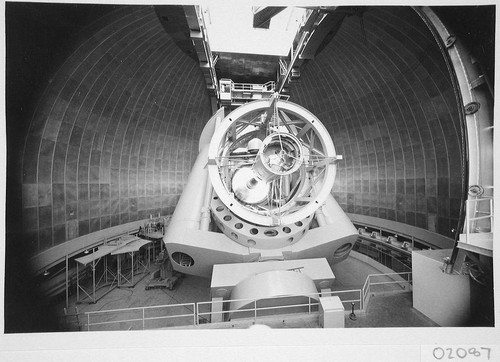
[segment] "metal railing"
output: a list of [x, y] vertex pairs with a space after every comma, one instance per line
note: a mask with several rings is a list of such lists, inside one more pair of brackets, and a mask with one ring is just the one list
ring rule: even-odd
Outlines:
[[385, 228], [380, 227], [364, 226], [360, 225], [362, 224], [357, 223], [358, 228], [358, 232], [361, 237], [373, 239], [377, 241], [388, 242], [389, 238], [393, 239], [394, 237], [397, 240], [409, 243], [413, 247], [415, 247], [415, 243], [422, 245], [426, 245], [425, 241], [416, 237], [412, 235], [406, 234]]
[[[86, 312], [87, 331], [94, 330], [103, 330], [146, 329], [163, 328], [177, 326], [196, 325], [197, 321], [195, 311], [195, 303], [186, 303], [182, 304], [177, 304], [156, 306], [118, 309], [98, 311]], [[177, 313], [173, 310], [177, 308], [183, 310], [187, 309], [190, 313]], [[95, 322], [93, 319], [99, 319]]]
[[[362, 304], [364, 308], [361, 310], [366, 310], [371, 296], [374, 293], [393, 293], [408, 292], [412, 291], [412, 272], [403, 272], [400, 273], [372, 274], [368, 275], [362, 289]], [[381, 279], [380, 281], [376, 281], [376, 279]]]
[[[227, 321], [236, 316], [239, 318], [252, 318], [256, 321], [260, 317], [265, 317], [270, 315], [292, 313], [305, 313], [310, 314], [318, 311], [319, 302], [318, 301], [320, 296], [339, 296], [343, 304], [348, 304], [349, 308], [352, 303], [358, 304], [359, 309], [362, 307], [362, 294], [359, 288], [354, 290], [333, 291], [322, 293], [317, 293], [306, 295], [293, 295], [256, 299], [242, 299], [198, 302], [196, 305], [196, 314], [204, 321], [211, 322], [213, 317], [217, 316], [216, 320], [221, 321]], [[244, 306], [244, 308], [229, 309], [232, 303], [237, 303]], [[214, 305], [223, 305], [219, 310], [215, 310]], [[353, 299], [348, 297], [349, 293], [357, 296]]]
[[[217, 300], [202, 302], [108, 310], [88, 312], [85, 313], [86, 327], [87, 331], [96, 330], [118, 330], [166, 328], [170, 327], [195, 326], [201, 323], [211, 323], [228, 321], [235, 317], [255, 320], [279, 314], [305, 313], [309, 314], [319, 312], [319, 296], [338, 296], [343, 304], [346, 311], [351, 309], [353, 302], [357, 310], [366, 311], [372, 293], [393, 293], [410, 292], [412, 283], [411, 272], [375, 274], [368, 275], [362, 289], [331, 291], [306, 295], [290, 295], [256, 299]], [[241, 307], [231, 309], [231, 303], [238, 303]], [[176, 312], [176, 308], [181, 310]]]
[[375, 244], [375, 247], [369, 244], [363, 243], [358, 239], [354, 246], [353, 250], [367, 256], [397, 273], [406, 272], [411, 272], [411, 252], [393, 246], [385, 242], [381, 242], [374, 239], [362, 239], [366, 241]]
[[[198, 302], [196, 306], [197, 310], [196, 311], [198, 317], [207, 322], [212, 322], [214, 316], [220, 313], [220, 317], [219, 321], [229, 321], [233, 317], [237, 316], [239, 318], [253, 318], [254, 321], [261, 317], [277, 313], [268, 313], [277, 311], [282, 312], [278, 314], [283, 314], [283, 312], [307, 312], [309, 314], [317, 309], [318, 303], [312, 296], [302, 296], [303, 299], [307, 298], [307, 302], [286, 304], [282, 303], [287, 299], [292, 298], [292, 296], [281, 296], [276, 298], [252, 299], [241, 299], [217, 301]], [[251, 307], [231, 309], [229, 304], [239, 302]], [[270, 301], [278, 299], [281, 303], [279, 305], [269, 306], [265, 306], [266, 301]], [[219, 311], [213, 311], [213, 304], [219, 304], [222, 303], [223, 308]], [[208, 311], [200, 311], [200, 307], [202, 309], [206, 308]]]
[[[466, 205], [466, 209], [465, 232], [467, 243], [469, 240], [469, 235], [472, 233], [491, 232], [491, 225], [493, 225], [493, 197], [482, 197], [484, 198], [471, 199], [467, 200]], [[484, 225], [479, 225], [483, 223], [479, 221], [483, 221]], [[481, 205], [477, 204], [481, 203]]]
[[264, 84], [241, 83], [236, 83], [232, 82], [232, 90], [241, 91], [264, 91], [269, 92], [274, 91], [275, 86], [275, 82], [274, 81], [270, 81]]

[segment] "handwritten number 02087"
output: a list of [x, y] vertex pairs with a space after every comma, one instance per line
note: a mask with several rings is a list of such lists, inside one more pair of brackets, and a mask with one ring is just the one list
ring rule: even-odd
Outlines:
[[433, 349], [433, 357], [438, 360], [442, 360], [443, 358], [447, 360], [454, 359], [457, 357], [460, 359], [463, 359], [469, 355], [476, 357], [481, 357], [482, 354], [481, 351], [485, 351], [487, 354], [486, 356], [489, 361], [490, 357], [491, 348], [481, 347], [479, 349], [475, 348], [471, 348], [467, 349], [463, 348], [445, 348], [437, 347]]

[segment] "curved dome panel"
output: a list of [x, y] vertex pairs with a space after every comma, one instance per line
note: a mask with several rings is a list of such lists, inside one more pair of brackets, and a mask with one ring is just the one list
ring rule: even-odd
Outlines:
[[93, 35], [84, 40], [53, 77], [40, 100], [28, 133], [22, 164], [23, 170], [23, 227], [29, 253], [36, 253], [71, 239], [100, 230], [134, 221], [148, 218], [150, 214], [170, 214], [175, 206], [196, 156], [198, 139], [204, 124], [210, 116], [210, 102], [198, 64], [180, 50], [163, 28], [152, 7], [122, 7], [94, 23], [86, 31]]
[[337, 177], [332, 193], [346, 212], [385, 219], [416, 226], [447, 236], [453, 236], [452, 229], [457, 227], [462, 194], [462, 173], [460, 135], [460, 114], [450, 76], [439, 48], [432, 35], [415, 11], [408, 7], [370, 7], [363, 13], [364, 31], [357, 16], [347, 17], [334, 38], [316, 58], [301, 68], [301, 80], [291, 86], [292, 100], [309, 109], [319, 117], [330, 131], [338, 153], [344, 155], [344, 161], [338, 163]]

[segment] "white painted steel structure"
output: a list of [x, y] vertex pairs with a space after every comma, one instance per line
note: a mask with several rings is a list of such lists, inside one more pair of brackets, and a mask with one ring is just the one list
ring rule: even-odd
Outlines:
[[357, 231], [330, 193], [335, 178], [336, 164], [342, 157], [336, 154], [330, 135], [318, 118], [301, 106], [282, 100], [277, 93], [270, 98], [259, 100], [245, 104], [224, 117], [223, 110], [219, 110], [207, 123], [200, 138], [199, 154], [164, 237], [165, 245], [176, 271], [210, 278], [213, 266], [217, 264], [240, 263], [273, 260], [287, 260], [313, 258], [326, 258], [330, 264], [342, 261], [347, 257], [357, 238]]
[[[256, 101], [240, 107], [227, 116], [215, 131], [208, 152], [209, 161], [208, 168], [210, 179], [216, 193], [222, 201], [233, 213], [246, 220], [259, 225], [283, 225], [295, 223], [311, 215], [326, 201], [334, 182], [336, 171], [335, 161], [342, 158], [336, 152], [328, 131], [313, 114], [297, 104], [272, 98], [266, 100]], [[250, 168], [254, 171], [256, 180], [266, 181], [268, 185], [273, 181], [269, 197], [265, 198], [267, 204], [254, 205], [239, 197], [231, 185], [232, 180], [240, 170]], [[237, 150], [246, 149], [248, 142], [255, 138], [261, 138], [263, 143], [256, 155], [249, 152], [238, 153]], [[275, 199], [284, 201], [272, 203]], [[252, 190], [251, 184], [247, 189]]]
[[[457, 37], [451, 33], [432, 10], [428, 7], [416, 7], [417, 12], [433, 31], [439, 44], [443, 47], [449, 58], [450, 64], [459, 87], [458, 91], [464, 106], [466, 151], [468, 167], [468, 181], [467, 210], [463, 229], [457, 247], [488, 256], [492, 256], [493, 244], [493, 154], [493, 100], [491, 92], [488, 86], [486, 77], [479, 68], [477, 63]], [[492, 201], [482, 202], [475, 202], [481, 199], [489, 199]]]
[[291, 310], [301, 308], [307, 314], [318, 313], [318, 299], [323, 296], [339, 296], [346, 310], [350, 310], [350, 306], [354, 303], [356, 311], [366, 311], [371, 294], [381, 293], [385, 294], [392, 293], [401, 293], [412, 292], [412, 273], [390, 273], [386, 274], [372, 274], [368, 275], [362, 289], [342, 290], [337, 290], [324, 293], [319, 292], [306, 295], [304, 299], [295, 304], [290, 304], [290, 299], [298, 295], [292, 295], [273, 297], [272, 299], [279, 302], [269, 306], [258, 303], [258, 299], [253, 298], [224, 300], [223, 303], [228, 306], [236, 304], [244, 304], [247, 308], [237, 309], [228, 308], [217, 312], [213, 312], [215, 304], [221, 303], [217, 301], [212, 301], [131, 308], [118, 309], [87, 312], [82, 320], [86, 331], [99, 330], [148, 329], [187, 326], [200, 326], [205, 323], [215, 323], [210, 320], [214, 319], [224, 321], [228, 319], [230, 314], [241, 312], [249, 312], [254, 322], [262, 320], [273, 311], [287, 314]]

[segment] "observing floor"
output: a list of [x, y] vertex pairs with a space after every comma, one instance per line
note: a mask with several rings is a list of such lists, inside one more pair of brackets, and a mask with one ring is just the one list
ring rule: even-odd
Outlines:
[[438, 327], [438, 325], [412, 307], [412, 297], [411, 293], [403, 293], [405, 294], [385, 295], [376, 295], [371, 297], [366, 313], [356, 315], [357, 320], [353, 321], [348, 318], [345, 319], [345, 327], [352, 328], [412, 327]]
[[[85, 330], [85, 312], [152, 306], [202, 302], [210, 300], [210, 280], [194, 276], [186, 275], [177, 282], [173, 290], [164, 289], [144, 289], [150, 276], [146, 275], [143, 279], [132, 288], [116, 288], [94, 304], [85, 301], [77, 304], [75, 295], [70, 295], [66, 330]], [[350, 328], [398, 327], [432, 327], [437, 325], [419, 312], [412, 308], [412, 296], [410, 292], [400, 294], [373, 294], [365, 313], [357, 312], [355, 321], [349, 319], [349, 313], [346, 312], [345, 327]], [[371, 265], [350, 256], [346, 261], [332, 267], [336, 278], [333, 290], [339, 290], [358, 289], [362, 288], [367, 275], [381, 273]], [[279, 325], [271, 325], [275, 328], [295, 328], [299, 327], [318, 328], [317, 320], [302, 317], [298, 319], [292, 318]], [[64, 319], [65, 300], [57, 306], [57, 313]], [[233, 328], [243, 328], [249, 325], [243, 323]], [[183, 313], [192, 312], [187, 310]]]

